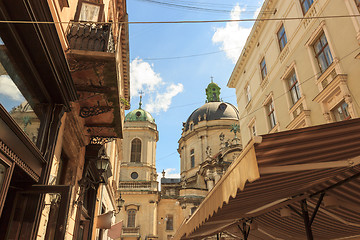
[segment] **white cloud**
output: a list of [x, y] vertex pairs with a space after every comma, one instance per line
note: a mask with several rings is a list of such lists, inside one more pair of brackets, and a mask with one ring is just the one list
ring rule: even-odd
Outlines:
[[[243, 47], [245, 44], [248, 36], [252, 28], [247, 28], [240, 26], [239, 22], [229, 22], [223, 27], [215, 28], [215, 32], [212, 38], [213, 43], [221, 44], [220, 49], [225, 51], [227, 57], [235, 64], [239, 57]], [[237, 4], [232, 10], [230, 15], [232, 20], [240, 20], [241, 12], [245, 10], [245, 8], [242, 8]]]
[[23, 101], [24, 99], [21, 93], [8, 75], [0, 75], [0, 94], [4, 95], [11, 98], [13, 100], [19, 101]]
[[155, 98], [151, 98], [149, 103], [145, 104], [145, 109], [150, 112], [153, 112], [158, 114], [161, 110], [162, 111], [166, 112], [171, 104], [172, 100], [172, 98], [183, 91], [183, 85], [180, 83], [176, 84], [172, 84], [166, 88], [166, 91], [162, 93], [157, 93]]
[[130, 77], [131, 81], [130, 88], [131, 97], [138, 96], [139, 94], [138, 92], [141, 90], [146, 92], [150, 92], [154, 91], [156, 87], [157, 87], [163, 83], [159, 73], [155, 73], [154, 69], [153, 71], [153, 66], [148, 63], [149, 62], [145, 62], [141, 59], [137, 58], [131, 62], [130, 71]]
[[144, 108], [149, 112], [157, 114], [162, 111], [166, 112], [171, 104], [172, 98], [183, 91], [183, 85], [180, 83], [177, 84], [164, 82], [159, 73], [156, 73], [153, 68], [154, 66], [142, 60], [143, 59], [135, 58], [131, 63], [130, 75], [131, 82], [130, 87], [131, 97], [139, 96], [139, 91], [143, 91], [148, 97], [148, 103], [146, 103]]
[[260, 12], [264, 1], [263, 0], [258, 2], [259, 6], [255, 11], [253, 17], [255, 19], [256, 19]]
[[[177, 173], [175, 168], [166, 168], [168, 169], [164, 169], [165, 173], [165, 178], [180, 178], [180, 173]], [[157, 180], [160, 184], [161, 181], [162, 176], [163, 178], [162, 172], [158, 172], [157, 174], [158, 174]]]

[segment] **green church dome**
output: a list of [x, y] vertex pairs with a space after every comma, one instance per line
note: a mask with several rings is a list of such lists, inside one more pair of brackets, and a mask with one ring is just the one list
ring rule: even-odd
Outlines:
[[148, 121], [152, 123], [155, 123], [155, 119], [152, 117], [150, 113], [140, 108], [138, 109], [136, 109], [128, 113], [125, 118], [125, 121], [129, 122], [142, 121]]

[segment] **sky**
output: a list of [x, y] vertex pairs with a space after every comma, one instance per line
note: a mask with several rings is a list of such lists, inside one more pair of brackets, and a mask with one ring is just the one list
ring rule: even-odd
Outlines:
[[[130, 73], [131, 111], [138, 108], [140, 91], [144, 92], [143, 97], [143, 108], [151, 113], [155, 119], [159, 133], [159, 140], [157, 144], [156, 165], [158, 173], [165, 169], [167, 178], [179, 177], [180, 171], [180, 159], [177, 149], [182, 130], [182, 122], [185, 122], [192, 112], [204, 104], [206, 99], [205, 90], [211, 79], [221, 87], [221, 97], [223, 101], [236, 105], [235, 89], [230, 89], [226, 85], [253, 25], [253, 22], [233, 22], [229, 23], [155, 24], [129, 24], [130, 52]], [[127, 0], [127, 9], [130, 22], [178, 21], [197, 20], [214, 20], [256, 18], [263, 2], [262, 0], [225, 0], [221, 1], [209, 0]]]

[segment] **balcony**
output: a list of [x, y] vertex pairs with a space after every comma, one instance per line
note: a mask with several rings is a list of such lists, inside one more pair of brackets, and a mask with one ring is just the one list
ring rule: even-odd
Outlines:
[[114, 53], [115, 49], [112, 31], [112, 27], [110, 23], [109, 24], [105, 24], [85, 23], [71, 22], [68, 29], [67, 38], [69, 45], [70, 49], [77, 50], [91, 51], [106, 52]]
[[90, 138], [92, 144], [102, 143], [114, 138], [122, 138], [122, 126], [124, 118], [124, 110], [130, 108], [127, 104], [129, 100], [129, 70], [128, 66], [129, 62], [129, 55], [127, 27], [123, 25], [118, 32], [118, 36], [113, 35], [114, 26], [110, 23], [104, 23], [98, 24], [94, 23], [70, 22], [68, 29], [66, 34], [69, 48], [66, 52], [66, 55], [79, 100], [79, 109], [77, 109], [79, 116], [85, 120], [85, 125], [84, 134]]
[[122, 230], [122, 237], [140, 237], [140, 228], [139, 226], [137, 227], [123, 227]]

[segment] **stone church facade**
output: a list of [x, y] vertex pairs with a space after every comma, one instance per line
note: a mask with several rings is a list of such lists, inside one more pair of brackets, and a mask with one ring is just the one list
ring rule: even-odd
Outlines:
[[164, 170], [161, 180], [161, 192], [158, 188], [156, 165], [156, 144], [158, 140], [157, 124], [151, 114], [141, 108], [141, 99], [138, 109], [134, 110], [126, 115], [124, 126], [123, 156], [120, 169], [120, 180], [118, 190], [125, 201], [125, 205], [117, 216], [118, 220], [123, 219], [123, 228], [121, 239], [125, 240], [140, 239], [170, 239], [184, 220], [194, 212], [206, 195], [218, 181], [231, 163], [242, 151], [241, 140], [237, 137], [239, 116], [237, 108], [231, 104], [223, 102], [220, 98], [220, 87], [213, 82], [208, 85], [206, 92], [207, 99], [205, 104], [195, 110], [183, 124], [182, 134], [178, 142], [179, 146], [181, 178], [165, 178]]

